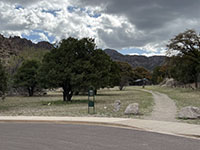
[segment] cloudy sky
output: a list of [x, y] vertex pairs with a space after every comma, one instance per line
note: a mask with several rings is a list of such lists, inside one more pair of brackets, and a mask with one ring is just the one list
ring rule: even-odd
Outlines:
[[43, 40], [48, 41], [52, 43], [57, 42], [64, 38], [71, 36], [78, 38], [87, 37], [95, 38], [98, 47], [103, 49], [108, 48], [115, 49], [124, 54], [141, 54], [150, 56], [151, 55], [163, 55], [165, 52], [167, 42], [177, 34], [186, 30], [187, 29], [194, 29], [198, 32], [200, 32], [200, 0], [0, 0], [0, 33], [7, 37], [16, 35], [22, 37], [32, 40], [34, 43]]

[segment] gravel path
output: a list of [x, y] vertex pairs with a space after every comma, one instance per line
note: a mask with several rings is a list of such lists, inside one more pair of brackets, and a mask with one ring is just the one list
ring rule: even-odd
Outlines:
[[155, 104], [154, 107], [153, 111], [151, 115], [152, 116], [146, 116], [145, 119], [153, 120], [164, 121], [173, 121], [171, 122], [177, 121], [176, 119], [176, 115], [177, 109], [174, 101], [167, 96], [167, 95], [159, 93], [160, 92], [154, 92], [146, 90], [143, 90], [150, 93], [153, 95], [153, 96]]

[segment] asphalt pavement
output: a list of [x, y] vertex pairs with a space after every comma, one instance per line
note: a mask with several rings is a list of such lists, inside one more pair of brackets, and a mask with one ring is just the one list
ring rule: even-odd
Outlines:
[[87, 125], [69, 124], [58, 122], [36, 122], [32, 123], [28, 122], [0, 122], [0, 150], [132, 150], [195, 150], [200, 150], [200, 144], [199, 140], [176, 136], [156, 133], [143, 131], [134, 129], [128, 129], [122, 128], [110, 127], [91, 125]]

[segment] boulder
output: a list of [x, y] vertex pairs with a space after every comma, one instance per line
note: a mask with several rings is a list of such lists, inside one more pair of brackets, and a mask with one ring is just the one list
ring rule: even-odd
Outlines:
[[200, 108], [191, 106], [187, 106], [187, 107], [182, 108], [179, 113], [178, 116], [178, 118], [183, 119], [195, 119], [200, 118]]
[[161, 85], [163, 86], [170, 87], [174, 87], [176, 85], [176, 81], [172, 78], [168, 79], [166, 79], [165, 84]]
[[114, 108], [113, 109], [114, 112], [118, 112], [120, 110], [121, 102], [120, 100], [116, 100], [113, 105]]
[[133, 104], [129, 104], [126, 109], [124, 113], [126, 115], [138, 115], [139, 113], [139, 104], [137, 103], [131, 103]]

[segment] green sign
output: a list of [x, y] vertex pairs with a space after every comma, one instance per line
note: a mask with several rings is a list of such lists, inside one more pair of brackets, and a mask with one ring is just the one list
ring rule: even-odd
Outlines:
[[90, 108], [93, 108], [93, 113], [95, 113], [95, 95], [94, 90], [90, 88], [88, 91], [88, 113], [90, 113]]
[[89, 101], [88, 103], [88, 107], [94, 107], [94, 101]]

